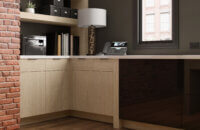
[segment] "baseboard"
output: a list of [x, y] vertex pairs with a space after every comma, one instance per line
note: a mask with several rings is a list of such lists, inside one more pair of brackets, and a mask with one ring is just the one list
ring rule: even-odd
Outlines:
[[113, 118], [112, 116], [108, 116], [97, 114], [90, 113], [78, 111], [70, 110], [66, 110], [68, 111], [65, 111], [53, 113], [42, 115], [32, 117], [24, 118], [21, 119], [21, 124], [22, 126], [25, 125], [33, 124], [51, 120], [67, 117], [75, 117], [79, 118], [92, 120], [102, 122], [109, 123], [113, 123]]
[[86, 119], [97, 121], [101, 122], [110, 123], [112, 124], [113, 122], [113, 118], [114, 117], [110, 116], [103, 115], [90, 113], [78, 111], [71, 110], [73, 111], [70, 111], [70, 116], [75, 117]]
[[22, 126], [25, 125], [33, 124], [42, 122], [52, 120], [66, 117], [70, 116], [70, 111], [68, 110], [66, 111], [58, 112], [47, 114], [36, 116], [24, 118], [21, 119], [21, 124]]
[[[68, 111], [65, 111], [53, 113], [42, 115], [31, 117], [21, 119], [21, 124], [22, 126], [25, 125], [38, 123], [51, 120], [67, 117], [75, 117], [79, 118], [92, 120], [101, 122], [108, 123], [112, 124], [113, 122], [113, 118], [112, 116], [108, 116], [97, 114], [90, 113], [78, 111], [70, 110], [66, 110]], [[180, 129], [163, 126], [156, 125], [144, 123], [132, 121], [124, 120], [120, 120], [121, 124], [121, 127], [128, 128], [128, 129], [143, 130], [182, 130], [184, 129]]]
[[163, 126], [150, 124], [138, 122], [125, 120], [120, 120], [122, 125], [122, 127], [130, 129], [141, 130], [184, 130], [182, 129], [174, 128]]

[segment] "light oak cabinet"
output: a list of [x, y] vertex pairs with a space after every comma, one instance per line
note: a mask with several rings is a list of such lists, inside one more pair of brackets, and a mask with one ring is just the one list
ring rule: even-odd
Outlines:
[[67, 110], [69, 110], [70, 100], [69, 93], [68, 66], [68, 60], [64, 59], [54, 60], [49, 60], [44, 59], [40, 60], [22, 60], [20, 61], [21, 71], [21, 116], [22, 118], [40, 115], [50, 113], [62, 111]]
[[113, 112], [113, 88], [112, 81], [113, 83], [112, 76], [112, 72], [104, 72], [86, 71], [74, 71], [73, 82], [73, 98], [74, 96], [73, 105], [73, 109], [78, 111], [82, 111], [92, 113], [106, 115], [112, 116]]
[[116, 78], [116, 69], [115, 67], [117, 63], [115, 60], [81, 59], [73, 59], [49, 60], [46, 59], [42, 60], [23, 60], [20, 62], [22, 71], [21, 76], [21, 100], [21, 105], [22, 103], [21, 112], [22, 118], [57, 112], [62, 111], [69, 110], [73, 110], [77, 111], [103, 115], [108, 116], [113, 116], [114, 110], [114, 93]]
[[46, 71], [64, 71], [68, 70], [68, 64], [69, 64], [67, 59], [54, 59], [50, 60], [46, 60]]
[[94, 60], [85, 59], [87, 60], [79, 59], [74, 59], [76, 60], [72, 60], [71, 64], [72, 68], [72, 75], [73, 77], [72, 82], [73, 90], [72, 88], [73, 93], [73, 97], [72, 106], [73, 110], [74, 110], [91, 113], [104, 115], [111, 116], [113, 115], [113, 102], [114, 98], [113, 93], [115, 79], [114, 72], [115, 61], [113, 60]]
[[70, 98], [69, 93], [70, 95], [69, 80], [69, 64], [67, 59], [54, 59], [52, 60], [47, 60], [46, 63], [46, 93], [45, 97], [46, 101], [46, 112], [49, 113], [61, 111], [68, 110], [70, 109]]
[[67, 72], [65, 71], [50, 71], [46, 72], [46, 92], [45, 96], [46, 106], [46, 110], [44, 110], [48, 113], [50, 113], [66, 110], [70, 109], [69, 108], [69, 100], [70, 100], [68, 95], [69, 95], [68, 85], [67, 78]]
[[45, 113], [45, 96], [44, 98], [45, 92], [45, 72], [22, 72], [21, 75], [21, 117], [23, 118], [33, 116], [40, 115], [44, 113]]
[[46, 60], [39, 59], [37, 60], [33, 59], [31, 60], [20, 60], [20, 71], [23, 72], [40, 72], [45, 71]]

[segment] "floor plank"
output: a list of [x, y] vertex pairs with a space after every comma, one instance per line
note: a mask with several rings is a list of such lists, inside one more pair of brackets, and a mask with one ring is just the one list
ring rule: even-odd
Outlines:
[[[20, 130], [94, 130], [92, 129], [99, 130], [114, 130], [111, 124], [109, 124], [93, 121], [80, 119], [78, 118], [64, 118], [60, 119], [49, 121], [39, 123], [35, 124], [28, 125], [24, 126], [21, 126]], [[128, 130], [126, 129], [119, 129], [122, 130]]]

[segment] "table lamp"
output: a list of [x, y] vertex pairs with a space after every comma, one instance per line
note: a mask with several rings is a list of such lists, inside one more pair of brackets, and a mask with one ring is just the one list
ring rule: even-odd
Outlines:
[[106, 17], [107, 11], [105, 9], [91, 8], [88, 8], [84, 9], [80, 9], [78, 12], [78, 26], [81, 27], [85, 28], [89, 28], [88, 31], [89, 34], [88, 39], [88, 55], [95, 55], [96, 53], [96, 36], [95, 29], [97, 28], [101, 28], [106, 27], [107, 19], [107, 15]]

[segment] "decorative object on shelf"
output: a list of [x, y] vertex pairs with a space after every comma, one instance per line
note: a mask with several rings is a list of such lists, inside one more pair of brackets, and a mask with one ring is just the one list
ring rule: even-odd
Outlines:
[[59, 7], [63, 7], [64, 5], [64, 0], [43, 0], [43, 3], [46, 5], [53, 5]]
[[78, 10], [76, 9], [71, 9], [70, 0], [43, 0], [43, 6], [41, 6], [40, 13], [48, 15], [57, 16], [65, 17], [70, 18], [77, 19], [78, 15]]
[[76, 19], [78, 18], [78, 10], [76, 9], [70, 9], [70, 15], [71, 13], [70, 17]]
[[29, 0], [28, 5], [27, 3], [27, 7], [25, 11], [31, 13], [35, 13], [35, 10], [36, 4], [35, 4]]
[[21, 51], [22, 55], [46, 55], [46, 49], [47, 41], [46, 36], [32, 35], [22, 35], [22, 44], [21, 42], [22, 46], [21, 44], [22, 49], [21, 47], [22, 50]]
[[89, 26], [89, 32], [88, 43], [89, 41], [88, 46], [89, 44], [88, 49], [88, 55], [95, 55], [96, 53], [96, 40], [95, 29], [97, 28], [101, 28], [106, 27], [107, 21], [107, 11], [104, 9], [92, 8], [88, 8], [86, 9], [80, 9], [78, 12], [78, 23], [79, 27], [88, 28]]
[[60, 7], [58, 7], [54, 5], [46, 5], [43, 9], [42, 13], [49, 15], [56, 16], [60, 16], [61, 12], [61, 11]]
[[70, 11], [71, 9], [66, 7], [62, 7], [61, 10], [61, 15], [62, 17], [66, 17], [70, 18], [70, 13], [71, 15]]
[[122, 42], [117, 41], [115, 42], [107, 42], [104, 47], [103, 52], [104, 55], [127, 55], [127, 48], [128, 50], [127, 45], [128, 43], [126, 41], [122, 41]]

